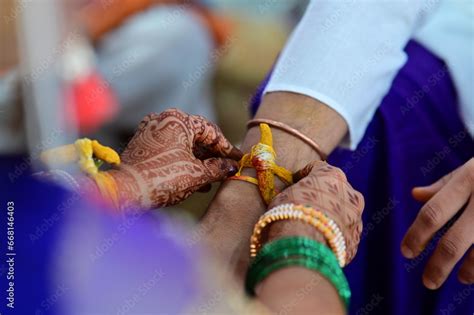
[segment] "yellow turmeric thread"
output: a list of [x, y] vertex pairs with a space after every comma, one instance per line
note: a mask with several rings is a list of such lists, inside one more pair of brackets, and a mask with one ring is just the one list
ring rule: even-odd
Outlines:
[[[270, 203], [272, 199], [276, 196], [277, 192], [275, 188], [275, 176], [279, 177], [286, 185], [291, 185], [293, 181], [291, 172], [284, 168], [276, 164], [276, 154], [273, 145], [273, 140], [270, 127], [266, 124], [262, 123], [260, 127], [261, 136], [260, 141], [256, 145], [252, 146], [250, 153], [245, 154], [239, 163], [239, 169], [235, 176], [229, 177], [232, 179], [246, 181], [258, 185], [260, 193], [266, 204]], [[256, 171], [257, 179], [247, 176], [241, 175], [242, 168], [254, 168]]]
[[110, 200], [117, 209], [119, 205], [118, 190], [114, 179], [106, 173], [100, 172], [94, 160], [94, 157], [99, 160], [111, 164], [120, 165], [120, 158], [117, 152], [109, 147], [101, 145], [98, 141], [85, 138], [75, 140], [75, 144], [70, 144], [47, 150], [41, 153], [40, 158], [44, 163], [52, 163], [67, 164], [77, 162], [82, 171], [93, 178], [97, 185], [102, 196], [106, 199]]

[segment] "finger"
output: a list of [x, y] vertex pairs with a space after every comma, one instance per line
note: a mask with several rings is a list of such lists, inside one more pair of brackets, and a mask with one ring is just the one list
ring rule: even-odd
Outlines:
[[161, 119], [161, 114], [154, 113], [150, 113], [143, 118], [139, 124], [137, 129], [139, 130], [143, 130], [151, 121], [160, 121]]
[[209, 150], [201, 145], [197, 144], [198, 145], [195, 145], [193, 149], [193, 153], [195, 157], [201, 160], [205, 160], [205, 159], [213, 157], [214, 153], [213, 155], [211, 151], [210, 153]]
[[430, 289], [437, 289], [442, 285], [456, 264], [471, 246], [473, 237], [472, 228], [472, 223], [474, 219], [474, 200], [466, 210], [440, 240], [433, 254], [426, 265], [423, 276], [423, 282], [426, 287]]
[[238, 148], [234, 147], [224, 135], [218, 126], [201, 116], [195, 115], [190, 116], [190, 121], [192, 125], [194, 134], [194, 143], [200, 145], [204, 147], [211, 152], [218, 156], [238, 160], [242, 158], [243, 154]]
[[223, 180], [232, 175], [236, 173], [238, 169], [238, 162], [231, 159], [219, 158], [210, 158], [203, 161], [202, 162], [207, 176], [210, 183]]
[[303, 178], [307, 176], [314, 170], [321, 166], [326, 165], [327, 165], [327, 163], [323, 161], [312, 161], [303, 168], [293, 174], [293, 182], [295, 183], [299, 181]]
[[467, 285], [474, 284], [474, 248], [471, 248], [465, 258], [459, 270], [458, 274], [458, 278], [460, 282]]
[[365, 201], [364, 197], [360, 192], [356, 190], [348, 183], [346, 183], [346, 187], [348, 187], [344, 190], [347, 192], [347, 198], [348, 202], [354, 206], [353, 208], [356, 210], [357, 214], [361, 216], [365, 206]]
[[204, 186], [199, 189], [198, 188], [198, 192], [205, 193], [209, 192], [212, 188], [212, 185], [211, 184], [207, 184]]
[[435, 182], [430, 185], [426, 186], [421, 186], [413, 188], [412, 193], [412, 195], [417, 201], [424, 202], [428, 201], [431, 197], [443, 188], [449, 181], [456, 172], [459, 169], [457, 169], [452, 172], [444, 176]]
[[414, 258], [421, 252], [437, 230], [438, 230], [461, 209], [468, 199], [471, 193], [471, 186], [462, 172], [457, 172], [447, 184], [423, 206], [412, 225], [408, 230], [402, 242], [401, 247], [402, 254], [407, 258]]

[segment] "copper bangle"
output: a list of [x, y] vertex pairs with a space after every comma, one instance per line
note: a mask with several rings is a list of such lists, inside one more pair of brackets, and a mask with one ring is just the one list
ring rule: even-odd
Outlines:
[[273, 127], [284, 131], [298, 138], [307, 144], [315, 150], [323, 161], [327, 159], [327, 155], [323, 152], [318, 144], [310, 138], [299, 131], [295, 129], [284, 123], [267, 119], [252, 119], [247, 124], [247, 128], [250, 128], [256, 125], [263, 123], [267, 124]]

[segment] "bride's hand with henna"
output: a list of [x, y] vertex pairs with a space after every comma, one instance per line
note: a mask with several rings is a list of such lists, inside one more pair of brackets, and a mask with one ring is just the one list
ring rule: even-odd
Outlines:
[[195, 192], [206, 188], [210, 183], [222, 180], [236, 172], [242, 153], [225, 138], [219, 127], [200, 116], [190, 115], [176, 109], [170, 109], [158, 114], [149, 114], [141, 121], [135, 134], [121, 156], [121, 166], [109, 172], [115, 180], [118, 188], [121, 207], [125, 208], [134, 205], [144, 209], [156, 208], [175, 204], [185, 199]]
[[[349, 184], [345, 175], [340, 169], [330, 165], [325, 162], [316, 161], [309, 164], [294, 175], [296, 183], [283, 191], [275, 197], [269, 206], [270, 209], [281, 204], [291, 203], [296, 204], [308, 205], [316, 210], [321, 211], [336, 222], [341, 230], [345, 239], [347, 248], [347, 264], [351, 261], [356, 253], [362, 230], [362, 219], [361, 217], [364, 206], [364, 197]], [[270, 225], [268, 233], [269, 240], [292, 235], [298, 235], [310, 237], [324, 243], [325, 241], [321, 234], [309, 225], [298, 221], [288, 221], [278, 221]]]

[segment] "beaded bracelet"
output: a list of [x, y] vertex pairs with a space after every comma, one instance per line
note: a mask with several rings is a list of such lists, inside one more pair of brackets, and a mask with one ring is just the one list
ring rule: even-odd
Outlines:
[[324, 237], [337, 258], [341, 267], [346, 266], [346, 247], [344, 238], [340, 229], [334, 221], [321, 212], [307, 206], [288, 204], [282, 204], [268, 211], [263, 215], [260, 218], [255, 227], [250, 242], [250, 256], [255, 257], [261, 246], [261, 236], [266, 227], [274, 222], [284, 220], [299, 220], [311, 225], [319, 231]]
[[342, 270], [339, 266], [335, 256], [329, 248], [322, 244], [309, 238], [301, 237], [287, 237], [266, 244], [258, 254], [249, 267], [246, 277], [245, 287], [248, 294], [255, 295], [255, 287], [270, 274], [275, 271], [290, 266], [299, 266], [319, 272], [322, 275], [335, 287], [346, 307], [349, 305], [351, 293], [349, 286]]
[[326, 215], [322, 212], [314, 209], [310, 206], [298, 205], [293, 205], [293, 209], [302, 211], [307, 214], [319, 220], [323, 223], [322, 229], [324, 230], [328, 229], [336, 236], [333, 238], [326, 238], [331, 248], [337, 257], [341, 267], [344, 267], [346, 264], [346, 247], [345, 240], [343, 236], [342, 232], [336, 223]]
[[[252, 243], [256, 245], [251, 247], [251, 256], [255, 256], [259, 246], [259, 237], [264, 227], [269, 224], [275, 221], [285, 219], [297, 219], [302, 220], [316, 227], [325, 237], [339, 259], [341, 266], [345, 266], [345, 242], [341, 232], [337, 225], [329, 218], [319, 211], [317, 211], [308, 206], [300, 206], [302, 205], [295, 206], [291, 204], [286, 204], [273, 208], [262, 216], [263, 225], [257, 223], [255, 236]], [[305, 215], [301, 215], [302, 211]]]

